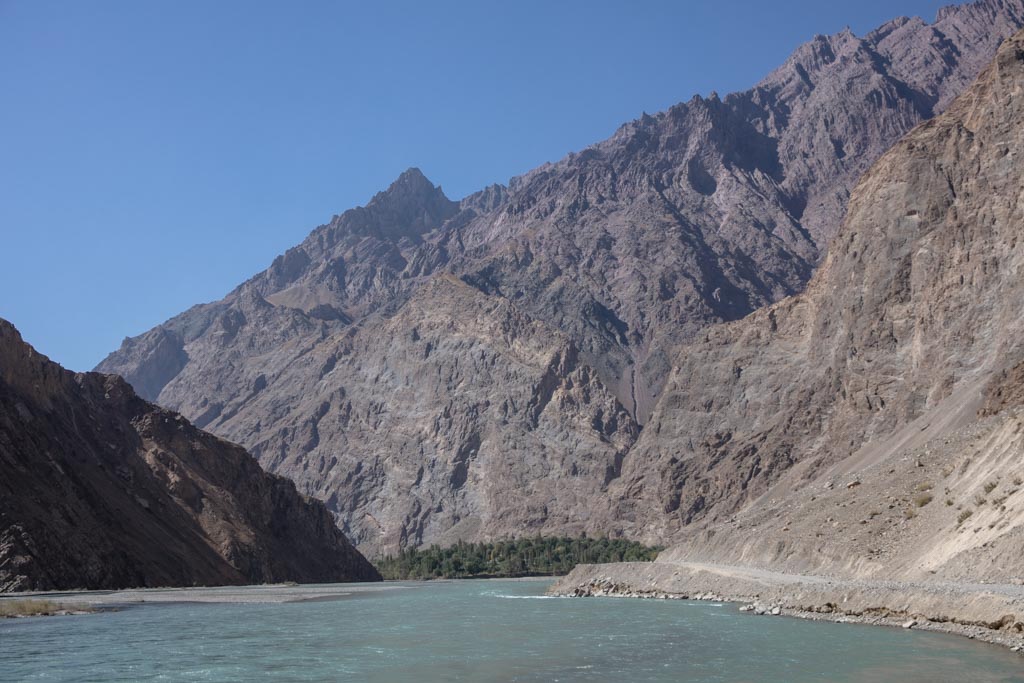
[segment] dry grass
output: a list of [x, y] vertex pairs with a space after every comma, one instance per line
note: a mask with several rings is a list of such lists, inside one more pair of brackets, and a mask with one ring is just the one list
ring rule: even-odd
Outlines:
[[0, 617], [37, 616], [50, 615], [60, 610], [61, 606], [57, 603], [48, 600], [14, 599], [0, 600]]
[[916, 487], [916, 490], [920, 492], [931, 491], [934, 487], [931, 482], [923, 482]]
[[90, 607], [83, 605], [77, 605], [72, 607], [53, 601], [42, 599], [0, 599], [0, 618], [39, 616], [49, 616], [67, 611], [82, 612], [94, 611]]
[[929, 493], [921, 493], [914, 497], [913, 501], [915, 506], [919, 508], [924, 506], [928, 504], [933, 500], [933, 496]]

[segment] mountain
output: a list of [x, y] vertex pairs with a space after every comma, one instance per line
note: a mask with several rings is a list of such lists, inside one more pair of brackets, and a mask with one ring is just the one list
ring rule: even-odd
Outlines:
[[854, 190], [846, 220], [825, 261], [804, 292], [735, 322], [711, 328], [682, 350], [661, 402], [629, 455], [614, 493], [622, 505], [613, 515], [631, 527], [626, 533], [683, 541], [667, 558], [700, 558], [794, 570], [1018, 581], [1024, 531], [1024, 273], [1024, 30], [1006, 42], [975, 84], [940, 116], [916, 128], [873, 166]]
[[[1024, 24], [1024, 0], [983, 0], [942, 10], [933, 24], [902, 17], [860, 38], [849, 32], [815, 38], [749, 92], [697, 98], [627, 124], [604, 142], [454, 203], [414, 168], [366, 205], [333, 218], [221, 301], [195, 307], [138, 337], [127, 340], [97, 368], [122, 375], [147, 398], [183, 413], [199, 426], [245, 445], [270, 469], [295, 479], [301, 490], [323, 497], [346, 530], [368, 552], [459, 538], [474, 539], [533, 532], [615, 531], [605, 512], [632, 460], [648, 463], [651, 446], [634, 459], [637, 435], [644, 444], [666, 401], [676, 350], [716, 323], [731, 321], [802, 290], [831, 244], [856, 179], [909, 129], [946, 108], [991, 57], [1000, 42]], [[549, 396], [551, 386], [564, 387], [565, 400], [543, 402], [544, 430], [529, 396]], [[510, 491], [521, 491], [533, 510], [523, 518], [510, 513]], [[525, 365], [521, 347], [546, 349]], [[418, 326], [428, 323], [432, 340], [424, 347]], [[447, 330], [460, 336], [437, 355]]]
[[1024, 25], [1024, 2], [991, 0], [945, 9], [930, 26], [919, 19], [897, 18], [860, 39], [848, 31], [814, 38], [751, 90], [726, 96], [695, 97], [662, 113], [625, 124], [612, 138], [513, 181], [504, 207], [473, 220], [456, 234], [464, 252], [456, 268], [484, 290], [506, 296], [578, 340], [584, 356], [640, 423], [646, 422], [670, 370], [671, 349], [711, 323], [738, 319], [758, 308], [801, 290], [825, 252], [842, 218], [852, 185], [880, 155], [916, 124], [942, 110], [974, 78], [1002, 40]]
[[91, 373], [70, 373], [27, 346], [11, 324], [0, 319], [0, 591], [245, 584], [286, 581], [317, 582], [380, 580], [379, 574], [344, 537], [323, 504], [301, 496], [289, 480], [267, 473], [240, 447], [196, 429], [181, 416], [143, 401], [120, 377]]
[[[253, 434], [267, 467], [296, 476], [305, 489], [322, 498], [346, 520], [359, 520], [344, 527], [358, 542], [406, 543], [426, 537], [441, 542], [480, 535], [498, 536], [511, 527], [520, 531], [573, 534], [597, 530], [588, 520], [590, 503], [605, 491], [638, 433], [635, 423], [585, 363], [570, 338], [524, 314], [505, 298], [488, 296], [453, 277], [438, 277], [421, 287], [398, 312], [381, 325], [341, 333], [313, 346], [274, 376], [275, 388], [246, 399], [244, 409], [219, 425], [230, 425], [231, 431]], [[274, 416], [272, 430], [264, 427], [267, 414]]]

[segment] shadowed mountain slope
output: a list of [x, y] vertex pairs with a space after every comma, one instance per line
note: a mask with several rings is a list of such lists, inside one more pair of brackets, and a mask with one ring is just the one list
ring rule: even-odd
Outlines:
[[242, 448], [194, 428], [182, 417], [141, 400], [119, 376], [67, 372], [30, 348], [10, 324], [0, 319], [0, 590], [105, 589], [130, 587], [241, 584], [288, 581], [315, 582], [379, 580], [379, 574], [344, 537], [323, 504], [301, 496], [289, 480], [265, 473]]

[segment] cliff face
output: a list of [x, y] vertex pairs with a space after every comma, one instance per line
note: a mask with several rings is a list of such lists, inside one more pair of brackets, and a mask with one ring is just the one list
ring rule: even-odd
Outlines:
[[181, 586], [256, 583], [284, 581], [317, 582], [380, 580], [376, 571], [343, 536], [323, 504], [301, 497], [291, 481], [265, 473], [243, 449], [192, 427], [183, 417], [145, 402], [119, 377], [91, 373], [75, 374], [64, 370], [27, 346], [12, 325], [0, 319], [0, 590], [101, 589], [143, 586]]
[[[807, 291], [739, 321], [707, 330], [699, 341], [683, 348], [663, 399], [628, 458], [617, 494], [634, 533], [665, 537], [696, 520], [721, 522], [701, 542], [691, 539], [675, 556], [718, 553], [716, 557], [780, 563], [803, 569], [816, 563], [862, 571], [942, 571], [957, 576], [1017, 575], [1009, 559], [1022, 549], [1020, 414], [1024, 352], [1024, 194], [1024, 35], [1022, 31], [1006, 42], [975, 84], [942, 115], [916, 128], [875, 164], [855, 190], [844, 226]], [[974, 566], [982, 556], [993, 560], [987, 568]]]
[[[642, 445], [664, 430], [686, 368], [672, 373], [674, 350], [713, 323], [735, 319], [801, 290], [830, 244], [856, 178], [907, 130], [946, 107], [993, 54], [998, 43], [1024, 23], [1022, 0], [983, 0], [944, 10], [934, 24], [900, 18], [859, 39], [848, 32], [814, 39], [748, 92], [692, 100], [625, 125], [610, 140], [454, 203], [413, 168], [367, 205], [336, 217], [219, 302], [196, 307], [125, 344], [98, 367], [122, 375], [146, 397], [181, 412], [201, 426], [248, 446], [268, 468], [296, 479], [303, 491], [324, 497], [345, 528], [371, 551], [408, 544], [523, 533], [524, 528], [614, 530], [621, 524], [596, 511], [580, 521], [581, 510], [594, 509], [629, 461], [639, 425], [646, 423]], [[633, 473], [620, 496], [655, 497], [668, 516], [703, 503], [671, 499], [688, 474], [670, 472], [653, 445], [644, 445], [637, 462], [658, 463], [659, 484]], [[513, 490], [528, 481], [531, 511], [518, 517], [496, 492]], [[553, 383], [572, 400], [545, 402], [541, 429], [530, 396]], [[512, 330], [500, 345], [484, 330], [504, 325]], [[519, 354], [523, 345], [544, 348], [528, 363]], [[465, 335], [463, 344], [444, 343], [448, 333]], [[407, 425], [437, 425], [424, 433]], [[423, 330], [434, 336], [425, 352]]]
[[255, 398], [240, 397], [241, 411], [230, 404], [213, 426], [220, 431], [249, 434], [253, 451], [269, 468], [290, 474], [302, 488], [327, 501], [346, 523], [344, 530], [369, 551], [482, 536], [497, 537], [514, 528], [517, 534], [595, 532], [590, 506], [618, 474], [623, 456], [637, 436], [636, 424], [581, 359], [571, 340], [525, 314], [506, 299], [485, 295], [457, 279], [441, 277], [420, 288], [396, 315], [377, 325], [351, 328], [319, 342], [277, 374]]

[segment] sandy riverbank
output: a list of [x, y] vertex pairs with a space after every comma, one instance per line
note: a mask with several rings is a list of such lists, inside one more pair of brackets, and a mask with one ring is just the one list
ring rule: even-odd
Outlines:
[[107, 591], [25, 592], [0, 595], [0, 600], [46, 599], [59, 602], [63, 605], [83, 605], [99, 607], [148, 603], [264, 603], [268, 604], [319, 600], [340, 599], [357, 594], [401, 589], [409, 586], [398, 583], [363, 583], [355, 584], [292, 585], [292, 584], [217, 587], [176, 588], [150, 588]]
[[[87, 606], [100, 608], [149, 603], [224, 603], [267, 604], [342, 599], [355, 595], [414, 588], [427, 582], [405, 582], [390, 581], [384, 582], [345, 584], [280, 584], [214, 587], [172, 588], [145, 588], [104, 591], [23, 592], [0, 594], [0, 601], [14, 601], [41, 600], [50, 601], [71, 607]], [[477, 579], [481, 580], [534, 582], [551, 580], [555, 577], [521, 577], [512, 579]]]
[[1008, 647], [1024, 654], [1024, 586], [1005, 584], [975, 584], [944, 582], [916, 582], [842, 579], [819, 576], [789, 574], [759, 569], [713, 564], [653, 562], [594, 565], [580, 565], [552, 586], [548, 594], [579, 597], [596, 596], [676, 599], [706, 599], [742, 603], [752, 611], [820, 620], [913, 628], [951, 633]]

